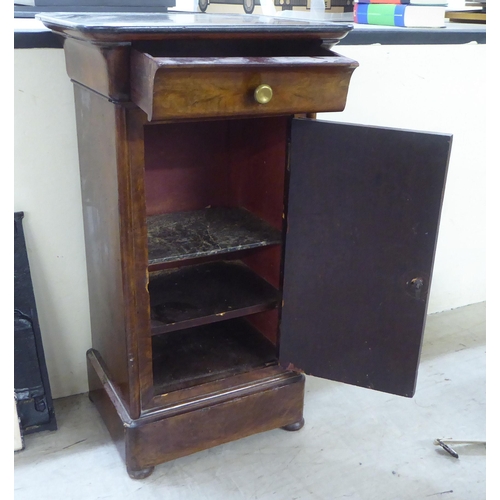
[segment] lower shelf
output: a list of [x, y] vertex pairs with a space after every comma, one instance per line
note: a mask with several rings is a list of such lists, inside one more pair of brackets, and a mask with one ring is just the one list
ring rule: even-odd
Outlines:
[[149, 289], [151, 308], [151, 333], [154, 335], [248, 315], [276, 308], [281, 297], [279, 292], [263, 279], [239, 261], [233, 262], [219, 261], [150, 273]]
[[244, 319], [235, 319], [177, 331], [152, 337], [153, 361], [153, 375], [155, 394], [161, 394], [186, 388], [257, 368], [276, 363], [276, 347]]

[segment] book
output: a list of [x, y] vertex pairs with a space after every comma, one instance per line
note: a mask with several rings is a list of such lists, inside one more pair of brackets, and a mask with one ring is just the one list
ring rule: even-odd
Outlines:
[[355, 0], [355, 3], [366, 4], [397, 4], [410, 5], [439, 6], [447, 6], [448, 4], [447, 0]]
[[426, 28], [445, 27], [445, 7], [441, 6], [406, 5], [394, 4], [370, 4], [355, 3], [354, 8], [354, 22], [361, 24], [381, 25], [403, 27]]

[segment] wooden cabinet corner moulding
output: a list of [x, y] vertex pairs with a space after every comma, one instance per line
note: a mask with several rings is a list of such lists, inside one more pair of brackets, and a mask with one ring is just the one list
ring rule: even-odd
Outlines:
[[336, 123], [307, 118], [319, 112], [343, 111], [351, 76], [358, 63], [330, 50], [353, 26], [248, 15], [172, 14], [119, 14], [45, 14], [37, 16], [47, 27], [64, 37], [67, 72], [74, 82], [93, 346], [87, 353], [90, 395], [121, 451], [131, 478], [146, 478], [158, 464], [226, 442], [275, 428], [298, 430], [303, 426], [304, 373], [409, 397], [414, 393], [451, 139], [449, 135]]

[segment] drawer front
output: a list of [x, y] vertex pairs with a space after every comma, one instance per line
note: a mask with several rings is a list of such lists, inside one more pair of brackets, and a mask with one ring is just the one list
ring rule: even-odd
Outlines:
[[344, 110], [351, 74], [358, 65], [355, 61], [339, 56], [258, 58], [154, 58], [146, 54], [134, 51], [132, 55], [131, 76], [131, 99], [146, 112], [150, 121], [188, 118], [270, 115], [334, 111]]

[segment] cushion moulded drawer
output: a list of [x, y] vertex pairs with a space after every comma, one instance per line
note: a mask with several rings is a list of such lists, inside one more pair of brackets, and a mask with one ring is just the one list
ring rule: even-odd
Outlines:
[[[131, 99], [146, 112], [150, 121], [227, 116], [249, 116], [338, 111], [344, 110], [350, 78], [357, 64], [354, 60], [335, 54], [316, 56], [258, 57], [224, 57], [218, 58], [196, 57], [154, 57], [146, 53], [133, 50], [131, 56]], [[264, 101], [270, 97], [270, 101], [260, 104], [259, 99]], [[263, 92], [263, 99], [258, 95], [259, 90]]]

